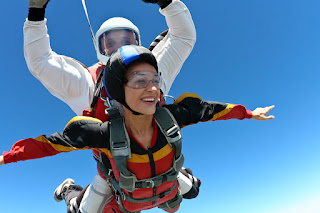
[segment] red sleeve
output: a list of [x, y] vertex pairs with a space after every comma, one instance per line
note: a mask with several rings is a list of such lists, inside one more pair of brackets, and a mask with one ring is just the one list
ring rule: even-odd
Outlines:
[[252, 118], [252, 113], [251, 111], [246, 109], [244, 106], [240, 105], [228, 104], [227, 108], [221, 112], [220, 113], [220, 117], [218, 114], [215, 119], [212, 120], [222, 120], [235, 119], [239, 119], [241, 120], [246, 118], [248, 119]]
[[55, 154], [61, 153], [60, 152], [53, 148], [50, 144], [42, 142], [43, 135], [34, 139], [31, 138], [27, 139], [21, 140], [15, 143], [12, 147], [10, 151], [11, 152], [3, 152], [4, 162], [5, 164], [12, 163], [14, 162], [27, 160], [40, 158], [48, 156], [57, 155]]

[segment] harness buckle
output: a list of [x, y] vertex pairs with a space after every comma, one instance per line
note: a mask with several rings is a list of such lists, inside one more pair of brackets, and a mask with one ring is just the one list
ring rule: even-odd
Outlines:
[[[182, 137], [179, 126], [177, 124], [173, 124], [173, 126], [167, 130], [166, 131], [167, 136], [171, 138], [173, 141], [181, 139]], [[174, 134], [176, 134], [178, 135], [174, 137]]]
[[179, 132], [179, 128], [175, 123], [172, 127], [167, 130], [166, 131], [168, 136], [170, 136], [177, 132], [178, 130]]
[[122, 142], [112, 141], [111, 144], [113, 149], [118, 150], [124, 150], [128, 148], [128, 144], [126, 142]]
[[124, 193], [121, 194], [122, 200], [126, 200], [126, 194]]
[[113, 170], [111, 169], [109, 169], [107, 174], [109, 177], [113, 176]]
[[114, 100], [109, 98], [110, 97], [101, 97], [100, 95], [100, 99], [104, 101], [104, 105], [108, 108], [105, 109], [107, 110], [105, 111], [115, 109], [119, 109], [118, 106], [114, 106]]
[[[151, 184], [149, 186], [149, 188], [154, 188], [155, 184], [153, 180], [146, 180], [145, 182], [149, 184]], [[150, 186], [151, 185], [151, 187]]]

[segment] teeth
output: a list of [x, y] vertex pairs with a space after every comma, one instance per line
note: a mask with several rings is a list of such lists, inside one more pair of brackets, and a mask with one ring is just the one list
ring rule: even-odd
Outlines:
[[146, 98], [142, 99], [143, 101], [152, 102], [156, 99], [153, 98]]

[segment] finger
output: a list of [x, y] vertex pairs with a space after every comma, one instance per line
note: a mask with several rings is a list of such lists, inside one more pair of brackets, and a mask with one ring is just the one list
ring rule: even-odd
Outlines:
[[273, 109], [275, 106], [273, 105], [265, 108], [267, 108], [267, 113], [269, 113], [269, 111]]
[[266, 110], [264, 113], [266, 116], [270, 111], [271, 110], [276, 106], [273, 105], [271, 106], [263, 108]]
[[271, 115], [264, 118], [268, 119], [266, 120], [270, 120], [275, 118], [275, 116]]

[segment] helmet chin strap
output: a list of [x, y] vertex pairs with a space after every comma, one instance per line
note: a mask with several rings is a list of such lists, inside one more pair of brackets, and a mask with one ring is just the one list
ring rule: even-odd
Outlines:
[[85, 5], [85, 0], [81, 0], [82, 2], [83, 8], [86, 15], [87, 21], [89, 25], [91, 33], [93, 43], [96, 51], [98, 50], [96, 44], [95, 38], [92, 28], [89, 17], [87, 10], [86, 3]]
[[129, 110], [135, 115], [143, 115], [143, 114], [135, 111], [130, 108], [126, 102], [124, 102], [123, 105], [124, 106]]

